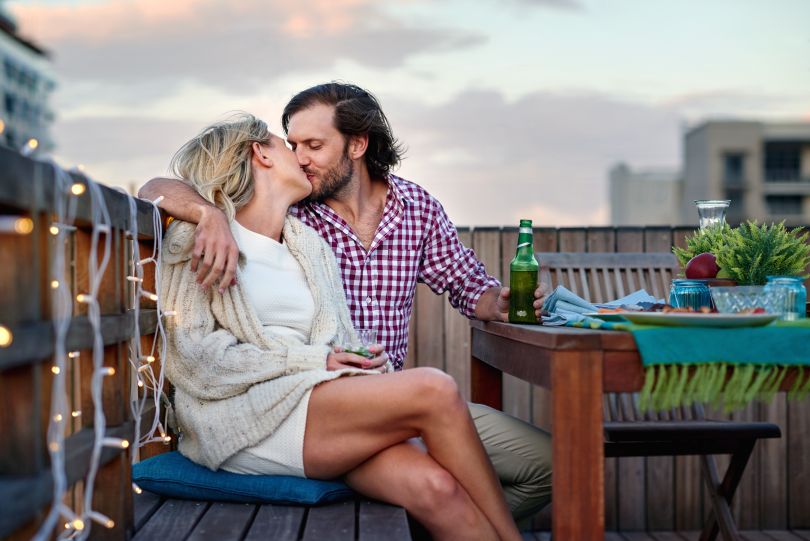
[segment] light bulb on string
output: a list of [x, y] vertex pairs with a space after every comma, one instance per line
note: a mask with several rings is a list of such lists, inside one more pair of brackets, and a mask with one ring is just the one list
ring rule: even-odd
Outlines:
[[6, 326], [0, 325], [0, 347], [7, 347], [11, 345], [13, 341], [13, 333]]
[[71, 193], [76, 196], [80, 196], [81, 195], [86, 191], [86, 187], [83, 183], [79, 182], [76, 182], [72, 184], [71, 189]]
[[143, 290], [142, 292], [141, 290], [141, 295], [153, 301], [157, 301], [158, 299], [158, 295], [154, 293], [147, 291]]
[[34, 230], [34, 222], [30, 217], [24, 216], [0, 216], [0, 232], [22, 235], [28, 235]]
[[29, 138], [20, 150], [20, 153], [24, 156], [28, 156], [34, 153], [39, 146], [39, 141], [35, 138]]
[[117, 448], [126, 449], [129, 447], [129, 441], [125, 439], [105, 437], [101, 440], [102, 445], [109, 447], [113, 447]]
[[115, 527], [115, 522], [108, 517], [96, 511], [92, 511], [88, 513], [89, 518], [94, 521], [106, 528], [110, 529]]

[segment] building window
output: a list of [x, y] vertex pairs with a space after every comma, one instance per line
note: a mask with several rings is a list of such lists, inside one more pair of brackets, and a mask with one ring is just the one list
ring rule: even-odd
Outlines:
[[765, 143], [765, 182], [795, 182], [801, 180], [800, 169], [801, 157], [801, 147], [799, 143], [783, 142], [773, 143]]
[[14, 115], [16, 110], [16, 98], [13, 94], [6, 92], [4, 96], [4, 100], [5, 110], [9, 115]]
[[784, 195], [768, 195], [765, 199], [767, 209], [769, 214], [783, 216], [798, 216], [802, 215], [802, 196]]
[[738, 152], [728, 152], [724, 154], [723, 175], [724, 182], [726, 185], [737, 186], [742, 185], [744, 181], [744, 170], [745, 154]]

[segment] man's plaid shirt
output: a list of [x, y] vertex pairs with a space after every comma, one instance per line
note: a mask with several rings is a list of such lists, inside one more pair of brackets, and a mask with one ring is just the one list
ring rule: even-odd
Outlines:
[[378, 341], [384, 346], [396, 370], [401, 369], [407, 352], [408, 328], [417, 282], [425, 283], [438, 295], [448, 290], [450, 304], [467, 317], [473, 317], [478, 299], [485, 290], [501, 284], [487, 273], [472, 251], [461, 244], [455, 228], [439, 202], [419, 186], [390, 174], [388, 193], [382, 219], [368, 252], [346, 222], [327, 205], [320, 203], [302, 203], [291, 209], [292, 214], [317, 231], [331, 246], [340, 266], [348, 305], [355, 327], [377, 329]]

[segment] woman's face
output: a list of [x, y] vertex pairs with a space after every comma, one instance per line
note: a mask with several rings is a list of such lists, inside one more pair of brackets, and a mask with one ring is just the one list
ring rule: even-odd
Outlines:
[[273, 166], [270, 172], [272, 178], [282, 187], [290, 190], [296, 201], [302, 200], [312, 192], [312, 186], [299, 164], [295, 153], [287, 147], [284, 140], [276, 135], [271, 134], [270, 143], [261, 145], [264, 155], [272, 161]]

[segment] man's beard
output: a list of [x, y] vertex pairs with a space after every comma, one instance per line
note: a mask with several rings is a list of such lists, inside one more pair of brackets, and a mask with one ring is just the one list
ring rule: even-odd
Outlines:
[[321, 184], [316, 191], [314, 187], [312, 193], [304, 200], [308, 202], [315, 202], [320, 203], [332, 197], [346, 187], [351, 181], [353, 174], [353, 162], [349, 159], [347, 154], [343, 154], [340, 163], [327, 171], [322, 180]]

